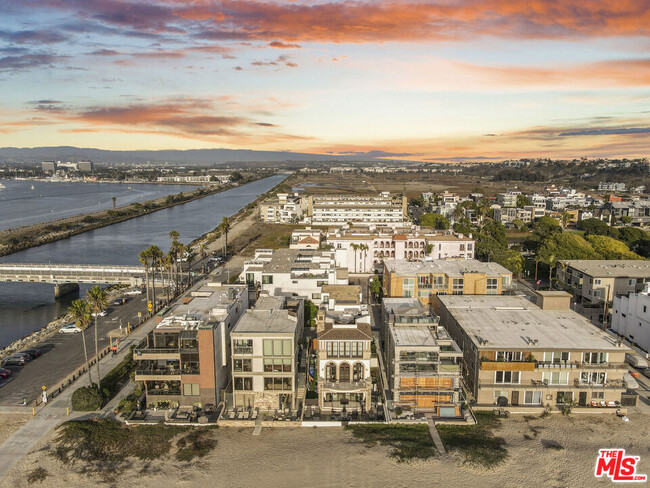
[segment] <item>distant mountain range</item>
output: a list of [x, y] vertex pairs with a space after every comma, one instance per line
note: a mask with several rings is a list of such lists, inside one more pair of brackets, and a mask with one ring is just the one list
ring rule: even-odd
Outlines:
[[306, 161], [369, 161], [378, 160], [378, 156], [393, 156], [389, 154], [378, 151], [348, 155], [331, 155], [287, 152], [244, 150], [215, 149], [179, 150], [150, 150], [116, 151], [91, 148], [82, 148], [67, 146], [50, 147], [20, 148], [8, 147], [0, 148], [0, 163], [33, 162], [40, 162], [46, 160], [58, 160], [62, 161], [73, 160], [88, 160], [98, 163], [163, 163], [205, 165], [224, 165], [230, 163], [265, 162]]

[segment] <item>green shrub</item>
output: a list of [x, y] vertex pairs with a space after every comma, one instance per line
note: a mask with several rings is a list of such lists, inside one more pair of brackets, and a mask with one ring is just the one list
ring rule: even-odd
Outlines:
[[205, 457], [210, 451], [216, 447], [217, 441], [213, 436], [213, 431], [199, 428], [191, 431], [177, 442], [177, 446], [179, 449], [176, 454], [177, 460], [187, 462], [191, 461], [196, 457]]
[[427, 425], [406, 425], [366, 424], [364, 425], [350, 425], [345, 428], [351, 431], [354, 437], [361, 440], [368, 445], [374, 445], [377, 443], [388, 446], [393, 448], [389, 454], [400, 462], [416, 459], [427, 459], [435, 456], [436, 450]]
[[87, 387], [82, 387], [75, 390], [72, 396], [72, 408], [76, 411], [92, 411], [100, 409], [103, 403], [103, 396], [96, 386], [85, 386]]
[[37, 482], [42, 483], [49, 475], [48, 471], [42, 467], [38, 467], [28, 474], [27, 479], [28, 483], [33, 484]]

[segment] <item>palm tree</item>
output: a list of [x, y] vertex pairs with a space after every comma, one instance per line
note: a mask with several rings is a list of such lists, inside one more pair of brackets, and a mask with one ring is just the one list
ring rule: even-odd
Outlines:
[[158, 246], [154, 245], [148, 247], [152, 262], [152, 288], [153, 305], [154, 312], [156, 309], [156, 294], [155, 287], [156, 271], [160, 269], [160, 266], [164, 255]]
[[149, 275], [149, 272], [151, 260], [149, 249], [147, 248], [139, 253], [139, 262], [144, 266], [145, 270], [145, 281], [147, 300], [147, 304], [151, 303], [150, 302]]
[[207, 245], [205, 242], [200, 245], [199, 252], [202, 263], [202, 273], [204, 270], [205, 264], [204, 260], [206, 259], [207, 255]]
[[571, 215], [569, 212], [565, 211], [564, 211], [561, 216], [562, 227], [565, 228], [566, 228], [567, 224], [571, 217]]
[[358, 272], [357, 271], [357, 251], [359, 250], [360, 246], [359, 244], [353, 243], [349, 246], [354, 250], [354, 273]]
[[96, 363], [97, 379], [98, 385], [100, 385], [101, 380], [99, 364], [98, 345], [98, 319], [99, 313], [106, 309], [108, 304], [108, 300], [106, 291], [97, 285], [86, 291], [86, 300], [93, 310], [95, 317], [94, 338]]
[[224, 233], [225, 239], [225, 246], [224, 259], [226, 259], [228, 254], [228, 233], [231, 228], [231, 224], [229, 219], [226, 217], [224, 217], [219, 225], [220, 230]]
[[172, 271], [175, 260], [171, 253], [167, 253], [163, 258], [163, 269], [168, 272], [168, 276], [167, 299], [167, 305], [170, 301], [170, 289], [172, 288], [173, 280]]
[[452, 213], [452, 218], [455, 223], [465, 216], [465, 214], [462, 207], [458, 206], [456, 206]]
[[192, 271], [192, 264], [196, 257], [196, 254], [190, 246], [187, 246], [187, 252], [186, 250], [187, 255], [188, 269], [188, 282], [191, 286], [193, 283], [191, 269]]
[[177, 259], [180, 253], [180, 249], [181, 243], [179, 240], [180, 235], [178, 231], [172, 230], [169, 234], [171, 241], [171, 247], [169, 252], [173, 259], [173, 263], [175, 279], [175, 282], [178, 286], [178, 264]]
[[365, 264], [367, 260], [367, 252], [369, 248], [367, 244], [363, 243], [359, 245], [359, 247], [363, 254], [363, 262], [362, 260], [363, 266], [361, 266], [362, 270], [362, 272], [365, 272]]
[[73, 301], [68, 309], [68, 311], [77, 326], [81, 329], [82, 335], [83, 348], [86, 366], [88, 367], [89, 380], [91, 385], [93, 384], [91, 370], [89, 364], [85, 336], [85, 330], [91, 322], [92, 307], [86, 300], [78, 299]]

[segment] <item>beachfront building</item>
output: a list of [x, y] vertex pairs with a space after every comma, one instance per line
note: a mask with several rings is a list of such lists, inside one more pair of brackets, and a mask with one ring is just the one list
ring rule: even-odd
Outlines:
[[182, 406], [217, 404], [221, 399], [221, 392], [228, 384], [230, 377], [230, 333], [237, 321], [248, 307], [248, 288], [242, 285], [223, 285], [219, 283], [209, 283], [189, 293], [182, 302], [172, 306], [162, 319], [134, 350], [134, 359], [136, 363], [135, 381], [143, 381], [147, 405], [156, 405], [160, 403], [175, 404]]
[[353, 228], [349, 229], [339, 228], [329, 230], [326, 236], [326, 242], [335, 252], [337, 266], [344, 267], [351, 273], [369, 273], [381, 268], [382, 262], [387, 259], [474, 259], [474, 240], [461, 234], [442, 234], [426, 233], [419, 230], [412, 230], [402, 229], [395, 231], [388, 229], [367, 229]]
[[444, 328], [439, 325], [439, 318], [416, 298], [383, 298], [382, 329], [381, 334], [386, 367], [388, 386], [393, 396], [393, 406], [414, 414], [424, 413], [438, 417], [461, 417], [461, 376], [460, 361], [462, 357], [461, 351]]
[[300, 343], [304, 327], [304, 304], [302, 299], [262, 296], [257, 302], [255, 308], [246, 311], [237, 323], [231, 334], [232, 362], [232, 404], [235, 408], [256, 409], [273, 412], [278, 411], [295, 410], [304, 395], [304, 377], [301, 386], [297, 388]]
[[240, 282], [256, 285], [258, 291], [266, 292], [273, 296], [299, 296], [311, 300], [318, 305], [321, 300], [321, 288], [325, 285], [339, 285], [348, 284], [347, 270], [336, 266], [333, 251], [328, 251], [293, 249], [284, 248], [275, 250], [265, 249], [256, 249], [254, 255], [254, 259], [244, 263], [244, 269], [239, 278]]
[[481, 262], [473, 259], [465, 260], [408, 261], [391, 259], [384, 261], [383, 284], [384, 297], [393, 297], [417, 298], [424, 304], [436, 305], [435, 295], [499, 295], [509, 293], [517, 286], [512, 283], [512, 273], [504, 267], [496, 263], [490, 262]]
[[302, 218], [303, 214], [303, 199], [298, 194], [280, 193], [275, 196], [264, 200], [259, 205], [259, 212], [260, 220], [267, 223], [291, 223], [296, 222]]
[[317, 345], [319, 408], [324, 413], [339, 412], [351, 412], [365, 413], [371, 410], [372, 390], [372, 381], [370, 368], [372, 335], [369, 321], [354, 320], [347, 322], [336, 320], [324, 320], [322, 330], [318, 330]]
[[463, 351], [463, 377], [468, 390], [479, 405], [502, 405], [540, 407], [548, 405], [561, 407], [576, 402], [578, 406], [598, 405], [615, 406], [627, 388], [624, 376], [628, 370], [624, 355], [632, 350], [590, 323], [587, 319], [569, 309], [570, 297], [566, 292], [540, 292], [539, 307], [521, 296], [439, 296], [441, 323]]
[[321, 231], [318, 229], [311, 229], [311, 227], [307, 227], [304, 229], [297, 229], [292, 232], [289, 245], [290, 249], [319, 249], [321, 240]]
[[556, 264], [556, 275], [560, 285], [574, 294], [577, 303], [604, 303], [605, 300], [611, 303], [614, 297], [642, 291], [646, 283], [650, 283], [650, 261], [638, 260], [561, 260]]
[[317, 225], [341, 225], [351, 222], [357, 222], [381, 224], [401, 224], [408, 221], [407, 197], [392, 195], [388, 192], [383, 192], [378, 195], [309, 195], [306, 200], [306, 207], [305, 222]]
[[611, 324], [611, 330], [635, 343], [646, 352], [650, 352], [650, 283], [646, 283], [643, 291], [639, 293], [632, 293], [615, 297], [613, 301]]

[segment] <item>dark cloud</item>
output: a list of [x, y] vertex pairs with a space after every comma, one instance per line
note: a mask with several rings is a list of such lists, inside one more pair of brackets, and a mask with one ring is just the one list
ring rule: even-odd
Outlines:
[[650, 134], [650, 127], [644, 127], [640, 128], [612, 128], [590, 129], [582, 129], [559, 133], [559, 137], [576, 136], [620, 135], [635, 134]]
[[380, 150], [372, 150], [368, 151], [356, 151], [341, 153], [347, 155], [362, 156], [371, 157], [402, 157], [413, 156], [413, 153], [402, 153], [388, 152]]
[[60, 43], [68, 40], [69, 36], [56, 31], [48, 30], [24, 30], [22, 31], [0, 31], [0, 39], [8, 42], [22, 44], [51, 44]]
[[276, 48], [285, 49], [294, 49], [301, 48], [301, 45], [293, 43], [285, 43], [278, 41], [273, 41], [268, 44], [268, 46]]
[[46, 54], [39, 54], [35, 53], [33, 54], [26, 54], [18, 56], [10, 56], [0, 57], [0, 70], [21, 70], [39, 67], [52, 67], [56, 63], [65, 57]]

